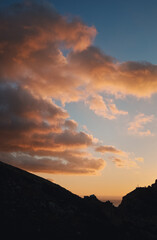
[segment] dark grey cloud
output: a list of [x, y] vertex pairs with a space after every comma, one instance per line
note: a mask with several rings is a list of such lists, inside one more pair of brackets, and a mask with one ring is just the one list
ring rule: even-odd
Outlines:
[[18, 154], [12, 153], [14, 154], [0, 152], [0, 161], [13, 165], [26, 170], [28, 171], [37, 172], [41, 172], [59, 174], [87, 174], [91, 175], [92, 174], [96, 174], [98, 170], [100, 170], [104, 168], [105, 164], [104, 160], [100, 159], [82, 157], [78, 155], [77, 158], [72, 152], [66, 153], [67, 152], [54, 153], [55, 157], [48, 158], [46, 157], [39, 158], [35, 157], [30, 156], [32, 155], [18, 153]]

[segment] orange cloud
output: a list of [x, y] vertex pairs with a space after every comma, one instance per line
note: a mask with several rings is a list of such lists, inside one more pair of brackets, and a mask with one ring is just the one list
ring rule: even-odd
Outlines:
[[22, 88], [15, 84], [4, 84], [0, 86], [0, 116], [1, 114], [0, 123], [0, 160], [14, 165], [30, 171], [41, 172], [61, 173], [78, 174], [97, 174], [97, 172], [103, 169], [105, 165], [105, 161], [99, 158], [95, 158], [86, 151], [83, 152], [82, 149], [86, 149], [90, 146], [92, 147], [96, 141], [93, 136], [86, 133], [77, 131], [77, 122], [73, 120], [67, 119], [69, 116], [67, 112], [53, 103], [52, 100], [34, 96], [27, 90]]
[[120, 93], [124, 95], [133, 95], [137, 97], [148, 97], [157, 92], [157, 66], [150, 63], [142, 62], [127, 62], [121, 63], [117, 61], [109, 56], [107, 56], [102, 52], [98, 49], [94, 47], [89, 47], [82, 52], [76, 53], [71, 53], [69, 56], [69, 61], [78, 73], [81, 69], [81, 77], [83, 76], [87, 81], [87, 86], [90, 91], [94, 91], [101, 92], [105, 91], [116, 95]]
[[23, 154], [19, 153], [17, 154], [3, 153], [3, 151], [0, 155], [0, 160], [9, 164], [19, 167], [28, 171], [37, 172], [41, 172], [59, 174], [75, 174], [96, 175], [98, 171], [102, 170], [105, 166], [105, 162], [103, 159], [93, 158], [89, 158], [78, 156], [73, 155], [73, 152], [63, 153], [62, 152], [58, 154], [53, 154], [56, 156], [48, 157], [43, 157], [37, 158], [27, 154]]
[[109, 146], [103, 145], [105, 146], [99, 146], [95, 148], [97, 149], [94, 149], [98, 152], [105, 153], [112, 153], [120, 155], [128, 155], [126, 153], [121, 150], [118, 149], [113, 146]]
[[23, 3], [10, 7], [8, 11], [1, 14], [0, 23], [1, 27], [0, 48], [0, 78], [7, 81], [15, 81], [29, 89], [35, 94], [41, 94], [44, 96], [53, 96], [54, 98], [58, 98], [64, 101], [78, 100], [81, 92], [76, 89], [80, 84], [76, 76], [73, 76], [66, 59], [63, 55], [60, 49], [67, 48], [76, 51], [81, 51], [87, 48], [92, 42], [96, 34], [96, 29], [93, 27], [89, 27], [77, 19], [72, 19], [71, 21], [67, 18], [60, 15], [54, 10], [50, 4], [45, 4], [31, 3], [28, 5]]
[[[1, 14], [0, 23], [1, 27], [0, 48], [0, 81], [15, 81], [22, 86], [28, 89], [36, 95], [49, 96], [60, 100], [64, 103], [67, 102], [83, 100], [89, 97], [95, 97], [95, 94], [101, 98], [100, 93], [108, 92], [115, 95], [119, 94], [126, 95], [130, 94], [139, 97], [148, 97], [157, 92], [157, 66], [150, 63], [142, 62], [125, 62], [121, 63], [112, 57], [106, 55], [99, 49], [91, 45], [93, 40], [96, 35], [96, 31], [95, 27], [89, 27], [76, 18], [71, 20], [58, 14], [50, 5], [33, 3], [28, 5], [19, 4], [18, 8], [15, 6]], [[128, 114], [124, 111], [120, 110], [112, 103], [107, 108], [115, 115], [123, 115]], [[62, 52], [62, 49], [69, 49], [70, 53], [65, 57]], [[99, 111], [99, 114], [104, 115], [103, 111]]]
[[138, 157], [134, 159], [137, 161], [142, 162], [144, 161], [144, 158], [140, 157]]
[[92, 145], [93, 139], [92, 135], [88, 135], [87, 133], [81, 132], [77, 133], [79, 132], [68, 131], [70, 130], [66, 130], [59, 134], [57, 133], [56, 132], [54, 137], [54, 141], [56, 144], [60, 144], [64, 146], [64, 145], [69, 146], [67, 145], [74, 146], [83, 146], [81, 147], [86, 146], [84, 147]]
[[[157, 92], [157, 66], [152, 64], [143, 62], [127, 62], [121, 63], [111, 57], [106, 55], [99, 49], [91, 45], [97, 30], [93, 27], [89, 27], [77, 19], [72, 19], [71, 21], [67, 18], [60, 15], [49, 5], [33, 3], [29, 5], [19, 4], [18, 9], [15, 7], [2, 14], [0, 20], [1, 27], [0, 48], [0, 75], [1, 81], [15, 81], [35, 94], [39, 94], [45, 97], [50, 96], [60, 100], [64, 103], [67, 102], [83, 100], [89, 97], [95, 98], [95, 93], [100, 99], [99, 93], [107, 92], [115, 95], [120, 94], [125, 95], [130, 94], [139, 97], [147, 97]], [[112, 114], [107, 114], [101, 110], [96, 111], [102, 115], [107, 115], [109, 119], [116, 115], [124, 115], [128, 113], [117, 109], [114, 103], [109, 103], [108, 108]], [[62, 52], [63, 48], [69, 49], [70, 53], [65, 57]], [[105, 109], [105, 104], [101, 103], [103, 108]], [[13, 14], [9, 14], [11, 10]]]
[[116, 106], [111, 99], [105, 103], [102, 96], [98, 95], [94, 95], [89, 99], [87, 100], [87, 104], [88, 104], [90, 109], [94, 111], [95, 113], [96, 114], [103, 117], [111, 120], [116, 118], [117, 115], [126, 115], [129, 113], [124, 111], [118, 110]]
[[115, 117], [113, 116], [108, 113], [108, 109], [104, 101], [103, 100], [102, 96], [98, 95], [96, 96], [94, 96], [89, 100], [86, 102], [89, 104], [89, 108], [95, 112], [95, 114], [96, 114], [105, 118], [112, 119]]
[[[119, 110], [112, 100], [103, 99], [103, 93], [113, 94], [116, 96], [119, 94], [124, 95], [131, 94], [137, 97], [147, 97], [157, 92], [157, 66], [149, 63], [128, 62], [120, 63], [112, 57], [106, 55], [99, 49], [91, 45], [93, 40], [96, 35], [96, 30], [94, 26], [89, 27], [78, 19], [69, 19], [58, 14], [50, 4], [30, 2], [30, 4], [20, 3], [9, 8], [0, 14], [0, 105], [0, 150], [5, 154], [1, 155], [1, 160], [11, 158], [14, 164], [17, 160], [17, 165], [29, 170], [36, 171], [46, 171], [50, 170], [56, 173], [79, 173], [94, 174], [103, 168], [105, 164], [103, 160], [89, 156], [81, 156], [78, 152], [93, 146], [99, 141], [90, 134], [77, 131], [77, 123], [73, 120], [69, 119], [69, 114], [62, 108], [53, 103], [52, 99], [60, 100], [64, 104], [70, 102], [84, 100], [89, 106], [89, 108], [99, 115], [109, 119], [114, 119], [119, 115], [126, 115], [127, 111]], [[136, 130], [143, 129], [143, 125], [151, 120], [139, 120]], [[110, 147], [110, 152], [121, 155], [123, 152], [113, 147]], [[140, 134], [147, 135], [151, 133], [147, 131], [140, 131]], [[65, 49], [70, 52], [65, 57], [62, 51]], [[40, 157], [41, 152], [49, 155]], [[133, 124], [129, 126], [133, 131], [134, 125]], [[16, 152], [16, 157], [9, 155]], [[21, 151], [22, 155], [18, 155]]]
[[78, 125], [79, 124], [75, 121], [70, 119], [71, 120], [66, 120], [64, 125], [66, 129], [67, 128], [71, 130], [76, 130]]
[[138, 167], [135, 161], [128, 159], [113, 158], [112, 157], [112, 162], [117, 166], [115, 167], [122, 168], [129, 168], [127, 169], [133, 168], [137, 168]]
[[130, 135], [131, 134], [141, 136], [153, 136], [153, 134], [150, 130], [146, 130], [144, 129], [146, 124], [152, 122], [154, 117], [154, 115], [152, 115], [148, 116], [141, 113], [137, 115], [133, 121], [129, 123], [128, 131]]
[[[121, 150], [120, 150], [113, 146], [103, 145], [102, 147], [102, 145], [95, 148], [95, 151], [105, 154], [105, 153], [109, 153], [113, 155], [109, 157], [109, 160], [112, 160], [116, 167], [121, 168], [128, 168], [126, 169], [136, 168], [138, 167], [137, 162], [142, 162], [145, 160], [141, 157], [134, 157], [134, 154], [133, 157], [131, 153], [129, 153], [125, 152]], [[118, 158], [117, 156], [118, 154]]]
[[109, 104], [108, 105], [109, 108], [112, 114], [116, 116], [117, 115], [127, 115], [128, 113], [128, 112], [120, 110], [118, 110], [115, 104], [114, 104], [112, 99], [111, 99]]
[[[27, 89], [20, 87], [16, 84], [3, 83], [0, 87], [0, 116], [1, 114], [0, 123], [0, 148], [1, 152], [9, 152], [7, 153], [16, 152], [21, 152], [27, 156], [31, 151], [35, 153], [34, 157], [38, 157], [41, 156], [41, 151], [48, 153], [47, 157], [53, 157], [55, 152], [59, 154], [54, 156], [58, 159], [55, 161], [65, 162], [60, 159], [65, 159], [66, 155], [65, 150], [69, 150], [69, 155], [71, 153], [73, 161], [74, 161], [75, 157], [73, 153], [73, 149], [81, 150], [94, 145], [96, 140], [93, 136], [86, 133], [77, 131], [77, 121], [67, 119], [69, 116], [65, 110], [53, 103], [50, 98], [44, 98], [40, 96], [35, 96]], [[105, 165], [97, 158], [87, 156], [78, 156], [77, 166], [79, 169], [79, 161], [80, 163], [81, 172], [83, 172], [83, 166], [88, 165], [88, 170], [91, 160], [91, 166], [94, 169], [89, 171], [94, 174]], [[67, 167], [73, 165], [70, 162]], [[60, 154], [64, 152], [65, 156]], [[62, 169], [65, 165], [61, 165]], [[68, 171], [72, 171], [73, 167]]]

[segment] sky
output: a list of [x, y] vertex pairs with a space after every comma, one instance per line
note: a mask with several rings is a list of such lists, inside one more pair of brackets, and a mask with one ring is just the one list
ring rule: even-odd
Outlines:
[[8, 1], [0, 1], [0, 124], [0, 160], [34, 173], [56, 183], [81, 196], [93, 194], [101, 198], [121, 197], [131, 191], [138, 186], [147, 186], [155, 182], [157, 170], [156, 152], [157, 136], [157, 116], [156, 112], [157, 92], [157, 66], [156, 53], [157, 31], [156, 27], [157, 17], [157, 2], [153, 0], [148, 1], [144, 0], [128, 1], [124, 0], [88, 1], [65, 1], [61, 0], [47, 1]]

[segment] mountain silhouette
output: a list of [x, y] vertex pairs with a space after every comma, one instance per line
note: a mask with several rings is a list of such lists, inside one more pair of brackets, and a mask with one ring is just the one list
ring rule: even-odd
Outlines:
[[1, 234], [6, 239], [14, 238], [19, 239], [26, 239], [30, 238], [41, 239], [88, 239], [117, 239], [132, 240], [136, 239], [157, 240], [157, 182], [146, 188], [138, 188], [125, 196], [123, 198], [122, 202], [119, 207], [115, 207], [110, 201], [102, 202], [93, 195], [82, 198], [74, 194], [60, 186], [47, 180], [10, 165], [0, 162], [0, 210]]

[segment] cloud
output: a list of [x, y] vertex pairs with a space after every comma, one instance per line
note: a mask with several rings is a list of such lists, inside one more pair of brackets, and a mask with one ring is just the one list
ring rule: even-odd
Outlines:
[[[15, 81], [35, 94], [39, 94], [44, 97], [51, 96], [62, 101], [63, 103], [67, 102], [83, 100], [91, 97], [91, 106], [96, 93], [103, 110], [97, 110], [98, 114], [106, 115], [110, 118], [116, 115], [124, 115], [128, 113], [117, 109], [114, 102], [107, 106], [109, 111], [113, 114], [106, 114], [105, 109], [105, 103], [103, 104], [100, 93], [108, 92], [117, 96], [117, 94], [128, 95], [133, 95], [137, 97], [148, 97], [157, 92], [157, 66], [146, 62], [136, 62], [130, 61], [121, 63], [114, 58], [105, 54], [99, 49], [91, 45], [93, 40], [96, 35], [96, 30], [94, 26], [89, 27], [80, 20], [75, 18], [71, 19], [60, 15], [54, 10], [50, 4], [39, 4], [36, 0], [29, 4], [20, 4], [13, 6], [5, 11], [1, 11], [0, 23], [1, 27], [0, 46], [0, 77], [1, 81]], [[65, 57], [62, 52], [65, 48], [71, 52]]]
[[73, 155], [73, 152], [66, 152], [54, 154], [56, 156], [54, 157], [40, 157], [42, 158], [32, 157], [31, 155], [20, 153], [17, 154], [3, 153], [4, 152], [0, 153], [0, 160], [6, 163], [17, 166], [18, 167], [24, 169], [28, 171], [37, 172], [47, 173], [60, 174], [77, 174], [96, 175], [98, 171], [102, 170], [103, 169], [105, 165], [105, 161], [102, 159], [93, 158], [89, 158]]
[[138, 167], [136, 162], [132, 160], [128, 159], [125, 159], [115, 158], [113, 156], [112, 161], [116, 166], [116, 167], [121, 168], [129, 168], [127, 169], [133, 168], [137, 168]]
[[43, 98], [39, 96], [36, 96], [32, 95], [30, 91], [21, 87], [16, 84], [11, 84], [7, 83], [5, 84], [1, 84], [0, 87], [0, 102], [1, 106], [0, 110], [4, 117], [10, 114], [19, 116], [20, 117], [26, 117], [30, 119], [36, 118], [35, 119], [40, 121], [42, 119], [50, 121], [50, 123], [52, 119], [54, 121], [56, 118], [58, 122], [59, 119], [64, 119], [68, 117], [69, 116], [67, 112], [62, 109], [55, 104], [54, 104], [50, 98]]
[[99, 146], [95, 148], [97, 149], [94, 149], [98, 152], [105, 153], [112, 153], [120, 155], [126, 155], [128, 154], [123, 151], [118, 149], [113, 146], [109, 146], [103, 145], [105, 146]]
[[[50, 148], [81, 147], [88, 147], [94, 143], [94, 139], [92, 135], [87, 134], [83, 132], [77, 132], [76, 129], [77, 123], [72, 120], [67, 120], [68, 116], [69, 116], [67, 112], [53, 103], [52, 100], [33, 96], [28, 90], [22, 88], [15, 85], [13, 86], [8, 84], [0, 87], [0, 112], [1, 116], [0, 121], [0, 140], [1, 150], [7, 149], [7, 151], [16, 149], [21, 150], [44, 148]], [[64, 129], [65, 126], [68, 126], [68, 129]]]
[[117, 108], [115, 104], [114, 104], [112, 99], [110, 99], [109, 102], [108, 107], [111, 112], [114, 116], [119, 115], [126, 115], [129, 113], [127, 111], [119, 110]]
[[115, 104], [114, 104], [112, 99], [107, 99], [106, 103], [101, 95], [95, 95], [91, 97], [86, 101], [89, 106], [90, 109], [94, 111], [94, 113], [98, 115], [111, 120], [116, 118], [118, 114], [119, 115], [126, 115], [129, 113], [121, 110], [118, 110]]
[[[77, 100], [86, 99], [90, 96], [101, 93], [107, 92], [116, 95], [120, 93], [124, 95], [130, 94], [139, 97], [147, 97], [157, 91], [157, 83], [156, 79], [157, 73], [157, 66], [150, 63], [142, 62], [127, 62], [121, 63], [114, 58], [105, 54], [99, 49], [91, 45], [93, 40], [96, 35], [96, 31], [95, 27], [89, 27], [79, 20], [75, 18], [70, 20], [66, 17], [61, 16], [53, 9], [51, 5], [35, 3], [29, 4], [19, 4], [1, 13], [0, 21], [1, 25], [0, 50], [0, 75], [1, 81], [15, 81], [19, 84], [31, 90], [35, 94], [39, 94], [43, 96], [51, 96], [64, 102], [79, 101]], [[126, 114], [126, 111], [119, 111], [114, 104], [110, 104], [109, 108], [113, 115], [122, 114]], [[66, 56], [63, 55], [62, 50], [69, 49], [70, 53]]]
[[73, 146], [73, 145], [76, 146], [80, 146], [81, 144], [82, 148], [85, 144], [85, 146], [89, 146], [92, 145], [93, 141], [92, 142], [93, 138], [92, 135], [87, 134], [83, 132], [75, 132], [67, 130], [63, 131], [63, 132], [59, 134], [55, 134], [54, 138], [54, 142], [57, 144], [60, 144], [68, 146], [68, 145]]
[[140, 157], [138, 157], [134, 159], [137, 161], [142, 162], [144, 161], [144, 158]]
[[[93, 40], [96, 35], [96, 30], [94, 26], [89, 27], [80, 20], [75, 18], [71, 19], [60, 15], [54, 10], [50, 4], [41, 4], [34, 2], [29, 4], [19, 4], [2, 12], [0, 19], [1, 26], [0, 49], [0, 77], [1, 81], [13, 81], [30, 90], [34, 94], [38, 94], [44, 97], [49, 96], [60, 100], [64, 103], [73, 101], [86, 100], [88, 99], [90, 108], [99, 115], [106, 117], [110, 119], [114, 118], [118, 115], [126, 115], [127, 111], [118, 110], [114, 103], [106, 104], [100, 94], [107, 92], [117, 96], [118, 94], [125, 95], [131, 94], [137, 97], [148, 97], [157, 91], [157, 66], [150, 63], [142, 62], [125, 62], [121, 63], [114, 58], [105, 54], [99, 49], [91, 45]], [[96, 97], [99, 102], [99, 107], [95, 110], [94, 103]], [[69, 53], [66, 57], [61, 51], [68, 48]], [[106, 105], [108, 111], [104, 110]]]
[[116, 167], [121, 168], [125, 168], [129, 169], [133, 168], [137, 168], [138, 166], [137, 162], [142, 162], [145, 160], [141, 157], [134, 157], [134, 154], [125, 152], [116, 148], [117, 147], [106, 145], [102, 145], [95, 148], [95, 151], [99, 152], [103, 154], [108, 153], [112, 154], [112, 156], [109, 156], [108, 159], [112, 161], [115, 165]]
[[19, 84], [28, 88], [36, 94], [58, 98], [64, 101], [78, 100], [80, 97], [80, 92], [76, 88], [81, 84], [78, 81], [77, 76], [74, 76], [66, 59], [60, 49], [70, 49], [74, 51], [81, 51], [87, 48], [92, 42], [96, 34], [96, 29], [93, 27], [89, 27], [79, 20], [75, 18], [70, 20], [66, 17], [61, 16], [52, 8], [51, 4], [47, 4], [45, 3], [41, 4], [36, 1], [30, 1], [30, 4], [26, 4], [22, 3], [11, 7], [5, 11], [1, 12], [0, 23], [1, 27], [0, 46], [0, 75], [1, 81], [15, 81]]
[[115, 117], [114, 115], [110, 114], [105, 102], [104, 101], [102, 97], [103, 96], [98, 95], [97, 96], [93, 96], [86, 102], [89, 104], [89, 108], [95, 112], [95, 114], [96, 114], [105, 118], [110, 119], [114, 119]]
[[90, 92], [94, 91], [95, 92], [107, 92], [115, 95], [116, 96], [119, 92], [123, 95], [133, 95], [137, 97], [150, 97], [152, 94], [157, 92], [157, 66], [150, 63], [144, 62], [129, 62], [131, 61], [121, 63], [111, 57], [106, 55], [99, 49], [95, 47], [91, 46], [86, 49], [80, 52], [73, 53], [73, 51], [69, 56], [69, 61], [77, 73], [81, 71], [81, 77], [85, 77], [87, 85], [86, 88], [90, 89]]
[[66, 120], [64, 124], [65, 128], [72, 130], [76, 130], [78, 126], [77, 122], [73, 120], [69, 119], [71, 120]]
[[[70, 102], [74, 102], [83, 101], [88, 104], [90, 109], [98, 115], [108, 119], [114, 119], [120, 115], [126, 115], [127, 111], [119, 110], [112, 99], [107, 99], [104, 95], [125, 95], [129, 94], [139, 97], [147, 97], [157, 92], [157, 66], [149, 63], [128, 62], [120, 63], [114, 58], [105, 54], [99, 49], [91, 45], [97, 33], [95, 26], [88, 26], [79, 19], [62, 16], [55, 11], [50, 4], [36, 1], [25, 2], [13, 5], [7, 9], [1, 9], [0, 16], [0, 103], [0, 141], [1, 159], [5, 159], [10, 162], [9, 157], [13, 163], [26, 169], [32, 171], [50, 171], [56, 173], [76, 173], [95, 174], [105, 166], [104, 160], [87, 155], [87, 150], [90, 146], [92, 149], [99, 140], [95, 138], [90, 134], [79, 131], [77, 122], [71, 119], [68, 113], [63, 108], [56, 105], [52, 100], [59, 100], [63, 105]], [[145, 123], [152, 121], [148, 119], [144, 121], [139, 120], [137, 131], [140, 129], [140, 134], [146, 135], [151, 134], [149, 131], [141, 131]], [[121, 155], [123, 152], [111, 146], [110, 152]], [[86, 150], [85, 156], [81, 151]], [[132, 124], [129, 128], [133, 129]]]
[[0, 85], [0, 116], [1, 114], [0, 123], [0, 136], [1, 148], [8, 148], [12, 146], [16, 147], [19, 142], [19, 145], [27, 145], [29, 141], [34, 141], [30, 139], [35, 133], [46, 134], [52, 131], [56, 132], [60, 131], [61, 126], [65, 119], [69, 116], [67, 112], [53, 103], [51, 99], [44, 99], [40, 97], [36, 97], [32, 95], [29, 91], [20, 87], [15, 84], [13, 85], [8, 84]]
[[153, 133], [149, 130], [145, 130], [145, 125], [148, 123], [152, 122], [154, 117], [154, 115], [152, 115], [148, 116], [142, 113], [141, 113], [136, 116], [135, 117], [133, 121], [129, 123], [128, 131], [130, 135], [131, 134], [141, 136], [153, 136]]
[[[91, 145], [91, 147], [95, 144], [95, 140], [93, 136], [86, 133], [77, 131], [77, 121], [67, 119], [69, 116], [67, 112], [53, 103], [51, 99], [45, 99], [39, 96], [38, 97], [33, 95], [26, 89], [24, 89], [15, 84], [4, 84], [0, 86], [0, 116], [1, 114], [0, 123], [0, 160], [24, 169], [29, 171], [38, 172], [63, 173], [66, 174], [96, 174], [105, 167], [105, 160], [98, 158], [96, 158], [89, 154], [86, 149]], [[82, 149], [85, 149], [84, 153]]]

